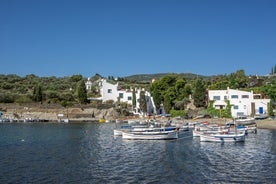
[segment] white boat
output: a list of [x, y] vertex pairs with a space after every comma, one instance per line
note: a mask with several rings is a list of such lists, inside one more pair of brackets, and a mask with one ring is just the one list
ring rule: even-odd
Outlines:
[[128, 125], [125, 125], [121, 126], [117, 128], [117, 125], [115, 129], [114, 127], [113, 133], [114, 131], [114, 136], [120, 136], [122, 135], [122, 131], [132, 131], [136, 129], [147, 129], [147, 125], [132, 125], [134, 126]]
[[168, 131], [153, 131], [135, 132], [130, 132], [122, 131], [122, 137], [123, 139], [138, 140], [162, 140], [173, 139], [177, 139], [178, 137], [178, 130], [170, 130]]
[[228, 129], [226, 129], [222, 127], [216, 126], [218, 125], [214, 125], [198, 124], [200, 125], [196, 125], [193, 131], [193, 137], [199, 137], [203, 134], [212, 134], [223, 133], [228, 132]]
[[245, 116], [240, 116], [235, 119], [237, 120], [235, 120], [237, 125], [249, 125], [256, 124], [255, 119], [256, 118]]
[[209, 130], [201, 131], [193, 130], [193, 137], [200, 137], [201, 135], [205, 135], [216, 134], [220, 132], [217, 130]]
[[236, 133], [232, 132], [233, 133], [223, 134], [202, 134], [200, 137], [200, 141], [203, 142], [222, 142], [220, 143], [229, 142], [244, 142], [245, 140], [245, 131], [241, 131], [243, 132]]
[[116, 129], [112, 130], [114, 131], [114, 136], [121, 136], [122, 134], [122, 130]]

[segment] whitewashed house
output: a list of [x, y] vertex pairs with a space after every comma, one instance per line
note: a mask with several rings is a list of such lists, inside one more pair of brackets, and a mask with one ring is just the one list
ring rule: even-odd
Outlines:
[[[124, 89], [121, 88], [118, 83], [114, 84], [109, 83], [106, 79], [102, 79], [98, 81], [98, 86], [100, 87], [101, 97], [97, 99], [103, 100], [101, 101], [104, 102], [111, 100], [115, 102], [117, 102], [119, 99], [120, 101], [121, 102], [125, 102], [131, 105], [132, 105], [132, 101], [133, 95], [132, 90], [128, 90]], [[141, 114], [140, 108], [139, 99], [141, 91], [145, 91], [145, 95], [147, 103], [147, 112], [150, 114], [155, 113], [155, 107], [153, 101], [153, 99], [148, 91], [146, 91], [143, 89], [135, 89], [136, 99], [136, 107], [133, 107], [133, 113]]]
[[253, 91], [250, 92], [231, 89], [227, 87], [227, 90], [208, 90], [208, 101], [214, 101], [213, 107], [217, 109], [221, 109], [219, 108], [225, 109], [227, 105], [226, 100], [229, 100], [230, 104], [231, 105], [232, 105], [231, 109], [232, 117], [237, 117], [243, 115], [247, 116], [251, 116], [263, 114], [268, 114], [269, 105], [270, 99], [263, 99], [261, 95], [259, 94], [253, 94]]
[[92, 83], [89, 77], [85, 83], [87, 92], [88, 91], [91, 91], [92, 87]]

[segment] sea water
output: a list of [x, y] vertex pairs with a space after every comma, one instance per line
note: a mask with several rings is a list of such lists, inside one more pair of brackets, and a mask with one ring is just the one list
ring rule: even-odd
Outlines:
[[40, 123], [24, 123], [20, 124], [16, 123], [10, 124], [0, 123], [0, 183], [119, 183], [197, 183], [276, 183], [276, 131], [260, 129], [259, 128], [257, 134], [249, 134], [244, 143], [212, 143], [200, 142], [198, 138], [194, 138], [190, 136], [175, 140], [161, 140], [157, 141], [151, 140], [140, 141], [130, 140], [124, 140], [120, 137], [114, 137], [113, 132], [114, 124], [110, 123], [78, 123], [74, 124]]

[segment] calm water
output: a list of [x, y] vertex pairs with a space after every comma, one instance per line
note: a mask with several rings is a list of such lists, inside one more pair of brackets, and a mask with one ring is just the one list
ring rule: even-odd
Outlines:
[[276, 131], [264, 130], [259, 129], [257, 134], [252, 134], [248, 135], [245, 143], [229, 143], [225, 144], [215, 143], [205, 143], [199, 142], [199, 139], [188, 137], [177, 140], [169, 141], [127, 141], [113, 135], [113, 124], [104, 124], [93, 123], [89, 124], [0, 124], [0, 183], [121, 183], [217, 183], [276, 183]]

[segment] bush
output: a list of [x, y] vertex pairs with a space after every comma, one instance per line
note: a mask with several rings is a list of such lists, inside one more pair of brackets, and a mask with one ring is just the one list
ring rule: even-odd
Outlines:
[[1, 93], [0, 96], [0, 103], [14, 103], [15, 99], [15, 95], [8, 93]]
[[32, 99], [27, 96], [21, 96], [14, 101], [17, 103], [31, 103], [32, 101]]
[[187, 116], [187, 112], [183, 110], [171, 110], [170, 113], [171, 117], [177, 117], [178, 116], [183, 117]]

